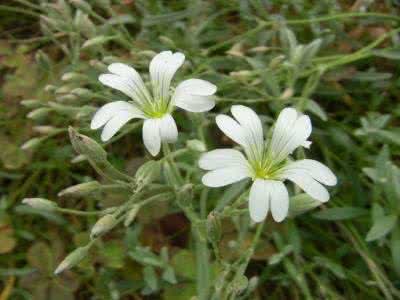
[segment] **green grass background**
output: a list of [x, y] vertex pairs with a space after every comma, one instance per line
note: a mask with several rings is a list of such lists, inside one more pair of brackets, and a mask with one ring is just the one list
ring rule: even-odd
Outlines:
[[[231, 144], [217, 132], [212, 122], [216, 112], [227, 112], [231, 104], [240, 103], [254, 108], [269, 126], [283, 106], [305, 104], [313, 122], [313, 146], [307, 155], [326, 163], [339, 176], [339, 185], [331, 190], [331, 202], [278, 225], [268, 221], [259, 246], [246, 272], [246, 276], [259, 284], [237, 299], [400, 299], [400, 172], [398, 167], [400, 150], [400, 64], [400, 2], [393, 0], [368, 1], [331, 0], [167, 1], [126, 0], [122, 1], [88, 1], [80, 8], [69, 1], [39, 1], [17, 0], [0, 2], [0, 299], [148, 299], [185, 300], [195, 295], [196, 268], [194, 255], [189, 242], [190, 225], [184, 216], [166, 205], [151, 207], [142, 212], [133, 227], [116, 229], [105, 237], [79, 266], [58, 277], [52, 275], [53, 270], [66, 254], [88, 240], [88, 230], [97, 219], [39, 212], [20, 205], [22, 198], [38, 196], [54, 200], [64, 207], [88, 210], [123, 202], [123, 195], [98, 193], [82, 198], [65, 198], [56, 196], [59, 191], [71, 185], [99, 178], [86, 162], [78, 162], [68, 139], [67, 127], [71, 125], [98, 139], [98, 133], [89, 131], [90, 116], [97, 107], [113, 98], [112, 92], [97, 81], [97, 76], [113, 61], [127, 62], [145, 74], [153, 53], [167, 49], [184, 52], [188, 62], [177, 75], [177, 79], [194, 76], [212, 81], [218, 86], [217, 106], [202, 124], [206, 126], [211, 147]], [[131, 123], [105, 147], [115, 165], [131, 174], [146, 159], [139, 124]], [[290, 73], [283, 62], [289, 51], [278, 32], [286, 26], [293, 31], [299, 44], [308, 44], [317, 38], [323, 38], [322, 48], [309, 64], [297, 73], [289, 95]], [[223, 224], [222, 255], [236, 258], [249, 244], [253, 233], [241, 219]], [[166, 248], [178, 282], [173, 284], [161, 278], [159, 268], [151, 277], [135, 256], [151, 257], [157, 261]], [[196, 128], [181, 112], [176, 115], [181, 132], [179, 148]], [[304, 88], [321, 67], [327, 70], [307, 93]], [[40, 138], [30, 150], [22, 150], [21, 146], [31, 138]], [[136, 245], [148, 246], [146, 253], [137, 253]], [[48, 132], [49, 128], [37, 126], [53, 126], [59, 130]], [[33, 114], [27, 115], [36, 108], [42, 109]]]

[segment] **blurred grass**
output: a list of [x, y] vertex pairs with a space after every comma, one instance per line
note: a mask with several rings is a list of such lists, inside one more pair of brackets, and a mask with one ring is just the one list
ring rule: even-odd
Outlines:
[[[79, 18], [75, 6], [63, 1], [47, 6], [52, 1], [1, 1], [0, 8], [0, 150], [0, 299], [190, 299], [195, 290], [194, 256], [188, 244], [189, 223], [180, 213], [171, 213], [168, 207], [152, 207], [143, 213], [135, 226], [117, 230], [108, 236], [78, 268], [57, 278], [51, 273], [65, 254], [88, 239], [86, 231], [96, 219], [41, 213], [19, 206], [23, 197], [38, 196], [56, 200], [58, 191], [73, 184], [87, 181], [97, 177], [86, 163], [70, 163], [74, 156], [65, 129], [71, 124], [89, 134], [87, 122], [95, 108], [111, 98], [110, 91], [100, 86], [96, 79], [107, 63], [118, 60], [132, 64], [141, 71], [146, 70], [151, 54], [145, 51], [176, 50], [184, 52], [189, 61], [181, 74], [191, 74], [214, 82], [218, 87], [219, 103], [213, 113], [226, 111], [232, 103], [248, 104], [264, 115], [268, 123], [284, 105], [299, 105], [307, 73], [293, 85], [293, 94], [281, 99], [286, 90], [285, 72], [269, 73], [272, 59], [286, 53], [279, 41], [279, 30], [286, 22], [302, 45], [323, 37], [323, 46], [312, 66], [332, 66], [330, 72], [325, 73], [312, 95], [314, 105], [306, 108], [312, 116], [314, 128], [312, 154], [331, 166], [340, 177], [340, 185], [333, 191], [332, 200], [321, 208], [281, 224], [267, 223], [262, 242], [247, 271], [247, 277], [258, 276], [259, 283], [256, 291], [243, 299], [400, 299], [400, 229], [399, 225], [400, 173], [398, 166], [400, 150], [399, 35], [388, 33], [399, 28], [399, 3], [395, 1], [276, 0], [272, 1], [128, 1], [89, 1], [93, 9], [87, 12], [82, 8]], [[177, 286], [160, 279], [159, 292], [144, 296], [140, 293], [147, 284], [134, 246], [139, 242], [156, 253], [167, 247], [179, 282]], [[140, 144], [140, 133], [133, 123], [106, 147], [115, 164], [131, 172], [143, 161], [144, 152]], [[224, 224], [223, 255], [235, 257], [248, 246], [252, 233], [240, 229], [244, 224]], [[123, 196], [99, 192], [84, 199], [58, 199], [62, 206], [88, 209], [121, 201]], [[36, 125], [51, 125], [62, 130], [42, 141], [34, 150], [24, 151], [19, 147], [27, 140], [42, 135]], [[21, 100], [38, 99], [43, 115], [33, 120], [25, 117], [32, 109], [21, 106]], [[348, 56], [377, 41], [381, 41], [374, 50]], [[75, 80], [61, 80], [68, 71], [85, 75]], [[183, 121], [177, 120], [186, 135], [194, 126]], [[217, 136], [209, 141], [215, 145], [230, 143]], [[232, 244], [239, 233], [241, 245]]]

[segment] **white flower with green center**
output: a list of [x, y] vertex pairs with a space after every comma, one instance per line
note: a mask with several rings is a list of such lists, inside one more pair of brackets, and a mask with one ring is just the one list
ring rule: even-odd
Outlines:
[[217, 149], [203, 154], [199, 161], [199, 166], [203, 169], [209, 171], [202, 178], [203, 184], [210, 187], [221, 187], [250, 177], [253, 181], [249, 196], [249, 212], [253, 221], [260, 222], [265, 219], [270, 209], [275, 221], [279, 222], [285, 219], [288, 213], [289, 203], [288, 191], [283, 182], [287, 179], [293, 182], [313, 198], [322, 202], [329, 201], [329, 193], [323, 185], [332, 186], [336, 185], [337, 181], [336, 177], [329, 168], [317, 161], [309, 159], [294, 161], [289, 157], [292, 152], [300, 146], [308, 148], [312, 142], [307, 141], [312, 129], [310, 118], [306, 115], [300, 115], [294, 108], [285, 108], [279, 115], [270, 141], [264, 139], [263, 129], [261, 121], [255, 112], [246, 106], [236, 105], [231, 108], [234, 119], [226, 115], [217, 115], [216, 121], [219, 128], [230, 138], [243, 147], [246, 157], [240, 151], [233, 149]]
[[155, 56], [150, 63], [149, 69], [152, 93], [149, 92], [138, 72], [130, 66], [120, 63], [114, 63], [108, 66], [109, 74], [100, 75], [99, 80], [105, 85], [120, 91], [130, 97], [133, 101], [117, 101], [109, 103], [100, 108], [93, 117], [91, 124], [91, 129], [97, 129], [104, 126], [101, 136], [102, 141], [106, 141], [116, 134], [118, 130], [130, 120], [136, 118], [144, 119], [143, 130], [142, 134], [144, 143], [149, 152], [154, 156], [159, 153], [162, 142], [172, 143], [177, 140], [178, 132], [176, 124], [171, 114], [175, 106], [191, 112], [203, 112], [211, 110], [215, 105], [214, 95], [217, 90], [216, 86], [207, 81], [199, 79], [189, 79], [182, 82], [176, 87], [175, 91], [171, 91], [170, 87], [172, 79], [175, 73], [182, 65], [185, 59], [184, 55], [178, 52], [164, 51]]

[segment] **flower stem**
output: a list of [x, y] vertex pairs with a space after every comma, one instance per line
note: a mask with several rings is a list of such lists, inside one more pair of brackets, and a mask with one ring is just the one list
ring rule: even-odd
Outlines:
[[166, 158], [168, 164], [170, 165], [172, 173], [175, 183], [176, 184], [179, 186], [183, 185], [183, 179], [175, 162], [173, 158], [173, 155], [171, 155], [171, 151], [168, 143], [163, 143], [162, 146], [164, 157], [165, 158]]
[[209, 259], [207, 241], [202, 239], [197, 232], [192, 232], [195, 239], [196, 260], [197, 268], [197, 292], [199, 300], [207, 300], [209, 293], [209, 271], [210, 273], [209, 264]]
[[102, 215], [106, 213], [103, 211], [81, 211], [72, 209], [62, 208], [58, 208], [55, 210], [61, 213], [77, 215], [83, 216], [87, 216]]

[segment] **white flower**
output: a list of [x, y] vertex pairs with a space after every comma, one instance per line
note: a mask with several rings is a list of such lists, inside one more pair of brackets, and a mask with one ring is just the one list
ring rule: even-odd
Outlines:
[[236, 105], [231, 108], [234, 119], [226, 115], [217, 115], [216, 121], [219, 128], [230, 138], [243, 147], [246, 157], [240, 151], [232, 149], [218, 149], [205, 153], [200, 159], [199, 164], [201, 168], [209, 171], [201, 178], [204, 185], [211, 187], [221, 187], [249, 177], [253, 180], [249, 196], [249, 209], [252, 220], [258, 222], [264, 220], [270, 210], [275, 221], [280, 222], [288, 215], [289, 197], [288, 192], [283, 182], [287, 179], [295, 183], [314, 199], [324, 202], [329, 201], [329, 193], [322, 184], [332, 186], [337, 183], [336, 177], [329, 168], [317, 161], [308, 159], [293, 161], [289, 159], [289, 155], [299, 146], [308, 147], [311, 143], [306, 139], [310, 136], [312, 128], [310, 118], [306, 115], [299, 115], [294, 108], [285, 108], [279, 115], [270, 141], [265, 141], [261, 121], [255, 112], [246, 106]]
[[108, 66], [109, 74], [101, 74], [99, 79], [103, 84], [118, 90], [130, 97], [133, 101], [117, 101], [106, 104], [97, 111], [92, 120], [91, 129], [97, 129], [104, 126], [101, 136], [102, 141], [108, 141], [125, 124], [132, 119], [137, 118], [144, 119], [143, 132], [143, 141], [149, 152], [154, 156], [159, 153], [162, 142], [173, 142], [177, 140], [178, 132], [176, 124], [171, 114], [176, 106], [191, 112], [203, 112], [211, 110], [216, 104], [212, 96], [216, 91], [216, 86], [207, 81], [199, 79], [189, 79], [180, 83], [173, 93], [170, 88], [171, 81], [175, 73], [182, 65], [185, 59], [184, 55], [178, 52], [164, 51], [155, 56], [151, 62], [149, 68], [152, 93], [149, 92], [137, 71], [130, 66], [120, 63], [114, 63]]

